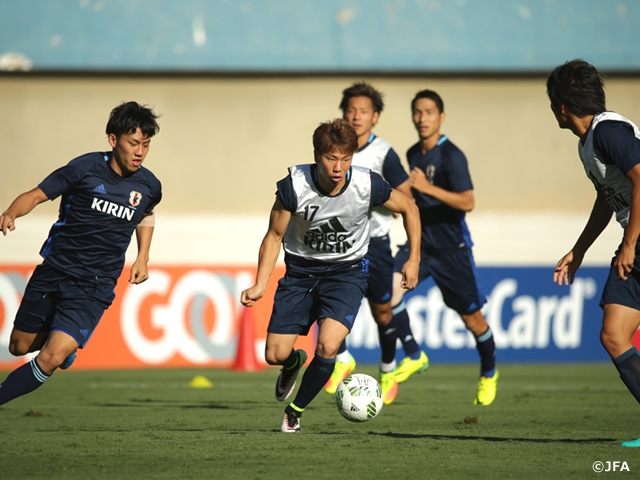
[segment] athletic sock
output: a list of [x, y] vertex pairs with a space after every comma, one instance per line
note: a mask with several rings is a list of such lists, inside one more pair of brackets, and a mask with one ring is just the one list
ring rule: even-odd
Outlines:
[[385, 363], [381, 361], [379, 365], [380, 372], [384, 373], [388, 373], [393, 372], [396, 368], [396, 363], [395, 359], [390, 363]]
[[481, 363], [480, 376], [490, 378], [494, 376], [496, 363], [496, 350], [495, 343], [491, 328], [489, 327], [484, 333], [476, 337], [477, 347], [480, 357]]
[[285, 409], [285, 413], [289, 415], [294, 415], [298, 418], [300, 418], [301, 417], [304, 410], [304, 408], [300, 408], [296, 406], [292, 401]]
[[290, 355], [283, 361], [281, 365], [287, 370], [292, 370], [298, 366], [299, 357], [298, 353], [294, 350], [292, 348]]
[[406, 309], [406, 305], [403, 301], [391, 309], [392, 310], [397, 330], [397, 336], [400, 340], [406, 356], [416, 361], [420, 356], [420, 349], [418, 344], [415, 340], [412, 333], [410, 325], [410, 320]]
[[620, 374], [622, 380], [636, 400], [640, 403], [640, 354], [635, 346], [613, 360], [613, 362]]
[[381, 358], [381, 362], [387, 364], [392, 362], [395, 360], [396, 352], [397, 329], [395, 315], [387, 325], [382, 325], [378, 324], [378, 328], [381, 351], [382, 353]]
[[350, 354], [347, 347], [346, 343], [346, 339], [345, 341], [343, 341], [339, 348], [338, 353], [336, 357], [336, 361], [343, 363], [349, 363], [350, 359]]
[[39, 387], [48, 379], [50, 375], [46, 375], [41, 369], [37, 363], [36, 358], [18, 368], [9, 374], [5, 380], [0, 386], [0, 405], [8, 402], [18, 397], [31, 392]]
[[300, 411], [304, 410], [308, 405], [316, 396], [320, 392], [331, 376], [333, 372], [335, 362], [335, 358], [325, 358], [316, 354], [304, 373], [298, 392], [292, 404]]

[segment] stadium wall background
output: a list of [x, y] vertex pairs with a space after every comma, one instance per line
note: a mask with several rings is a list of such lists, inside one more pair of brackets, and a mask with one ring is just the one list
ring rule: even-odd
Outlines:
[[[337, 117], [341, 91], [355, 81], [368, 80], [385, 93], [386, 106], [375, 132], [392, 143], [401, 157], [416, 139], [408, 105], [416, 91], [429, 87], [444, 96], [447, 118], [443, 131], [466, 152], [475, 186], [476, 209], [467, 217], [475, 244], [474, 253], [490, 302], [488, 315], [497, 323], [502, 361], [593, 361], [606, 359], [596, 340], [600, 314], [597, 299], [609, 260], [622, 234], [613, 222], [586, 257], [584, 275], [573, 289], [554, 287], [550, 280], [552, 265], [570, 248], [585, 222], [595, 195], [577, 159], [575, 136], [557, 128], [543, 86], [548, 71], [569, 58], [582, 57], [606, 71], [609, 108], [640, 121], [640, 57], [637, 53], [639, 6], [630, 2], [565, 1], [533, 2], [467, 2], [365, 2], [332, 0], [325, 2], [216, 2], [137, 2], [82, 0], [78, 2], [0, 1], [0, 79], [0, 144], [3, 148], [0, 178], [0, 208], [5, 208], [16, 195], [35, 186], [48, 173], [81, 153], [109, 148], [103, 131], [109, 110], [120, 101], [134, 100], [153, 106], [161, 115], [161, 133], [155, 138], [146, 164], [163, 182], [165, 196], [159, 210], [151, 261], [154, 279], [138, 290], [120, 281], [117, 303], [109, 310], [89, 348], [80, 355], [76, 368], [116, 368], [200, 365], [225, 366], [232, 362], [242, 311], [237, 301], [239, 291], [251, 281], [277, 179], [283, 178], [289, 165], [312, 161], [311, 133], [320, 121]], [[31, 269], [39, 262], [38, 251], [58, 210], [54, 201], [18, 221], [18, 229], [0, 241], [0, 368], [12, 368], [16, 362], [5, 353], [12, 317]], [[460, 330], [461, 323], [443, 308], [436, 289], [426, 282], [410, 298], [413, 323], [434, 361], [474, 361], [476, 352]], [[360, 361], [376, 361], [375, 332], [365, 307], [352, 347]], [[256, 350], [260, 352], [270, 305], [267, 298], [256, 314]], [[111, 348], [119, 352], [116, 362], [104, 363], [102, 352]], [[583, 28], [601, 33], [584, 37]], [[402, 240], [396, 224], [393, 238]]]

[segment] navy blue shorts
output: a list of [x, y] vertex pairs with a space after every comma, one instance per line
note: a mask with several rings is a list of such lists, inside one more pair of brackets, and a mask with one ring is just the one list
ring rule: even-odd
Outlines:
[[369, 274], [368, 287], [365, 296], [372, 304], [387, 304], [391, 299], [393, 284], [394, 261], [391, 251], [389, 235], [381, 237], [370, 237], [369, 249], [366, 257], [369, 261]]
[[632, 271], [627, 276], [627, 280], [625, 281], [618, 277], [616, 271], [613, 267], [613, 262], [615, 257], [612, 259], [611, 266], [607, 280], [604, 287], [600, 302], [601, 307], [608, 304], [617, 304], [640, 310], [640, 241], [636, 245], [636, 254]]
[[273, 309], [268, 328], [268, 333], [306, 335], [315, 321], [326, 318], [330, 318], [342, 323], [350, 332], [367, 288], [368, 273], [367, 260], [363, 259], [359, 262], [340, 265], [331, 265], [326, 271], [311, 270], [314, 272], [305, 274], [299, 271], [287, 268], [285, 275], [279, 282], [275, 295]]
[[[422, 251], [419, 274], [419, 283], [431, 276], [438, 287], [441, 291], [445, 305], [461, 315], [472, 314], [479, 310], [486, 302], [486, 298], [481, 291], [477, 281], [475, 265], [470, 247], [447, 251], [441, 251], [436, 253]], [[401, 273], [404, 263], [409, 259], [409, 246], [405, 244], [399, 248], [395, 258], [395, 270]]]
[[55, 331], [62, 331], [73, 337], [81, 349], [85, 346], [96, 327], [105, 310], [110, 306], [115, 296], [114, 290], [115, 285], [112, 280], [80, 279], [68, 275], [44, 263], [37, 266], [26, 287], [25, 292], [14, 322], [14, 328], [27, 333], [35, 333]]

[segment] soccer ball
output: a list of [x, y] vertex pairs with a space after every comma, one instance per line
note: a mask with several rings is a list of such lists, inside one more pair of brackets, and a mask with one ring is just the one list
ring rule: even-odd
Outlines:
[[339, 385], [336, 391], [335, 398], [337, 407], [341, 415], [348, 420], [354, 422], [364, 422], [370, 420], [378, 415], [383, 405], [382, 389], [376, 380], [371, 376], [364, 374], [352, 374], [344, 379]]

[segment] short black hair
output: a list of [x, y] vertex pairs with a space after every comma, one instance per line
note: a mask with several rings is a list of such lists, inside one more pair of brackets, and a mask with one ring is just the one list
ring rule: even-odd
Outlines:
[[351, 86], [344, 90], [341, 102], [339, 106], [344, 116], [348, 108], [349, 99], [351, 98], [360, 96], [367, 97], [372, 101], [374, 112], [381, 113], [384, 107], [383, 94], [366, 82], [356, 82]]
[[594, 66], [581, 59], [574, 59], [556, 67], [549, 76], [546, 84], [548, 96], [552, 105], [557, 108], [563, 105], [572, 113], [580, 118], [606, 111], [606, 100], [603, 79]]
[[159, 132], [160, 127], [157, 122], [158, 115], [149, 107], [145, 105], [141, 105], [133, 101], [121, 103], [111, 111], [106, 128], [107, 135], [113, 134], [119, 137], [124, 134], [130, 134], [135, 132], [139, 128], [146, 137], [152, 137]]
[[442, 99], [439, 94], [434, 91], [426, 89], [428, 90], [423, 90], [418, 92], [414, 97], [411, 103], [412, 112], [418, 99], [424, 98], [431, 99], [436, 105], [440, 113], [444, 113], [444, 104]]

